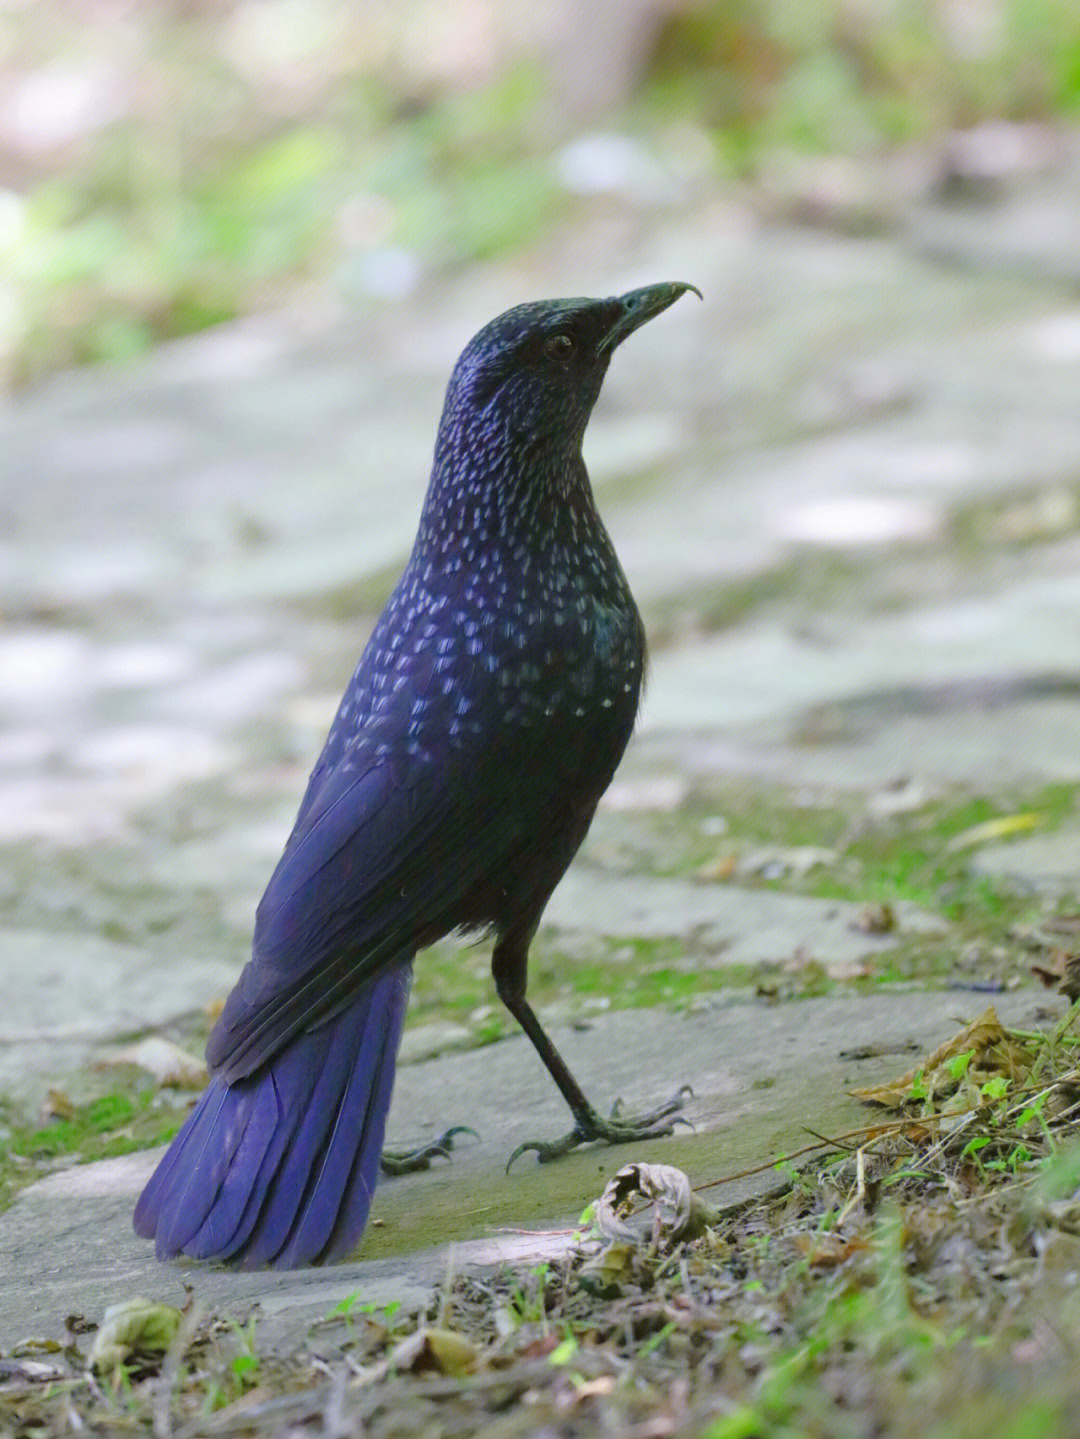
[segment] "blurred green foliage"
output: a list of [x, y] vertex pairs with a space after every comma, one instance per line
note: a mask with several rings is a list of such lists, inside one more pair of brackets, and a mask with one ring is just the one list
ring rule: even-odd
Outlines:
[[[447, 47], [424, 3], [345, 5], [339, 0], [166, 0], [115, 9], [68, 0], [0, 1], [0, 95], [16, 96], [29, 75], [96, 72], [123, 101], [53, 145], [18, 144], [0, 112], [0, 387], [31, 380], [68, 363], [129, 358], [155, 341], [308, 293], [313, 282], [352, 301], [409, 287], [418, 275], [536, 243], [565, 218], [588, 220], [590, 205], [642, 203], [632, 195], [573, 196], [560, 181], [555, 157], [578, 132], [608, 128], [628, 133], [662, 168], [691, 133], [705, 165], [667, 203], [693, 202], [710, 182], [751, 176], [776, 151], [867, 153], [989, 118], [1068, 118], [1080, 111], [1080, 5], [1071, 0], [729, 0], [659, 7], [640, 74], [619, 112], [576, 117], [560, 100], [558, 40], [542, 56], [513, 41], [513, 9], [488, 0], [454, 10], [502, 15], [501, 49], [480, 68], [438, 53]], [[427, 44], [428, 69], [407, 61]]]

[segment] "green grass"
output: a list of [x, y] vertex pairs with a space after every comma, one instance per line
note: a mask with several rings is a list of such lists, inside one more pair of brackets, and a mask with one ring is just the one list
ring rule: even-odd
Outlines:
[[[739, 883], [853, 901], [912, 901], [957, 919], [970, 912], [990, 919], [1003, 913], [1018, 899], [1005, 884], [972, 874], [971, 859], [979, 847], [950, 849], [950, 844], [977, 826], [1020, 813], [1037, 816], [1030, 833], [1049, 834], [1080, 812], [1080, 794], [1072, 784], [1054, 783], [1029, 792], [974, 796], [957, 791], [909, 813], [875, 821], [864, 817], [843, 797], [806, 805], [792, 805], [787, 790], [733, 780], [715, 805], [697, 799], [671, 814], [644, 816], [624, 842], [625, 866], [669, 876], [694, 877], [721, 854], [776, 847], [778, 854], [801, 847], [836, 850], [834, 861], [816, 864], [804, 874], [772, 879], [740, 874]], [[617, 821], [599, 821], [606, 841], [614, 845]], [[712, 835], [707, 827], [719, 817], [726, 826], [721, 836]]]
[[[192, 1095], [160, 1090], [150, 1077], [132, 1067], [126, 1074], [128, 1087], [116, 1087], [77, 1104], [62, 1096], [54, 1096], [52, 1104], [56, 1112], [52, 1118], [30, 1121], [11, 1112], [10, 1106], [0, 1104], [0, 1210], [6, 1208], [19, 1189], [64, 1163], [83, 1163], [117, 1156], [165, 1143], [179, 1130]], [[116, 1071], [111, 1077], [114, 1085], [118, 1083]]]

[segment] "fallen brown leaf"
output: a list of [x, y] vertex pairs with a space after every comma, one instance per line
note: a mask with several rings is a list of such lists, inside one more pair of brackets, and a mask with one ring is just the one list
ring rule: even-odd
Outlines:
[[[897, 1078], [878, 1085], [863, 1087], [850, 1091], [853, 1097], [897, 1110], [913, 1100], [912, 1090], [920, 1076], [925, 1098], [935, 1104], [967, 1087], [966, 1105], [978, 1104], [978, 1086], [990, 1078], [1001, 1074], [1013, 1079], [1026, 1072], [1029, 1061], [1026, 1048], [1003, 1028], [992, 1005], [981, 1015], [936, 1049], [924, 1061]], [[965, 1073], [956, 1076], [949, 1067], [949, 1061], [968, 1053], [972, 1056]]]
[[835, 1233], [801, 1234], [795, 1237], [796, 1248], [808, 1261], [810, 1265], [816, 1268], [836, 1268], [856, 1253], [866, 1251], [869, 1247], [866, 1241], [856, 1237], [846, 1238]]
[[897, 918], [891, 905], [886, 902], [870, 903], [863, 906], [851, 922], [850, 929], [869, 934], [882, 934], [894, 932], [897, 927]]

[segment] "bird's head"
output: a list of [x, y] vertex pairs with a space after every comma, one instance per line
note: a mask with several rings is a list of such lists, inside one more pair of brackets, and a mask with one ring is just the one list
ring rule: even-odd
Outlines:
[[605, 299], [576, 298], [521, 304], [491, 321], [472, 339], [458, 360], [449, 385], [443, 423], [527, 444], [532, 451], [549, 443], [560, 451], [577, 451], [615, 347], [643, 324], [663, 311], [689, 290], [701, 296], [695, 287], [678, 281], [650, 286]]

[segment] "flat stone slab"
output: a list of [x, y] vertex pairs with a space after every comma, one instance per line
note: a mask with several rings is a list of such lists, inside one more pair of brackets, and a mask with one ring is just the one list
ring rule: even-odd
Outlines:
[[722, 770], [785, 782], [871, 790], [908, 775], [940, 784], [1029, 784], [1080, 778], [1080, 635], [1075, 622], [1080, 596], [1071, 546], [1069, 568], [1021, 579], [976, 599], [917, 606], [893, 614], [826, 613], [810, 615], [804, 624], [751, 622], [657, 654], [642, 720], [640, 745], [683, 771]]
[[725, 883], [694, 883], [685, 880], [608, 872], [579, 862], [566, 873], [545, 909], [544, 925], [569, 933], [586, 932], [626, 938], [683, 937], [694, 940], [694, 951], [705, 949], [712, 965], [787, 961], [798, 952], [828, 963], [853, 962], [896, 946], [900, 933], [944, 929], [945, 921], [906, 901], [896, 905], [897, 931], [884, 934], [868, 934], [856, 924], [862, 906], [856, 903], [797, 895]]
[[[646, 1144], [582, 1150], [543, 1168], [524, 1155], [507, 1175], [505, 1161], [517, 1143], [564, 1133], [569, 1119], [554, 1087], [524, 1038], [404, 1067], [399, 1072], [390, 1129], [394, 1143], [430, 1136], [448, 1122], [470, 1122], [482, 1133], [479, 1142], [463, 1140], [451, 1163], [381, 1185], [357, 1262], [285, 1273], [237, 1273], [191, 1263], [160, 1264], [131, 1230], [131, 1208], [158, 1155], [142, 1154], [59, 1172], [26, 1190], [0, 1219], [0, 1351], [31, 1335], [58, 1335], [72, 1312], [98, 1321], [106, 1306], [137, 1295], [180, 1305], [189, 1284], [198, 1302], [242, 1315], [254, 1302], [262, 1306], [261, 1344], [293, 1346], [344, 1297], [358, 1293], [362, 1301], [420, 1303], [450, 1270], [551, 1256], [566, 1249], [576, 1218], [620, 1165], [639, 1158], [676, 1164], [699, 1186], [762, 1165], [765, 1170], [709, 1190], [712, 1201], [730, 1203], [775, 1184], [774, 1162], [811, 1141], [806, 1127], [834, 1135], [874, 1122], [874, 1111], [849, 1098], [848, 1089], [904, 1073], [924, 1054], [985, 1008], [987, 996], [947, 991], [816, 999], [776, 1006], [747, 1002], [698, 1007], [689, 1014], [634, 1011], [604, 1015], [586, 1031], [557, 1029], [552, 1036], [594, 1102], [602, 1107], [621, 1094], [630, 1111], [663, 1100], [678, 1084], [690, 1080], [696, 1090], [685, 1111], [695, 1128]], [[1054, 1009], [1043, 997], [1027, 991], [994, 1000], [1002, 1021], [1029, 1027]], [[873, 1044], [876, 1057], [858, 1063], [838, 1057], [862, 1044]]]
[[0, 930], [0, 989], [4, 996], [0, 1025], [0, 1089], [11, 1097], [39, 1092], [43, 1078], [55, 1078], [98, 1056], [106, 1043], [173, 1020], [230, 987], [236, 976], [218, 957], [191, 955], [182, 966], [157, 964], [139, 946], [112, 942], [90, 935]]
[[[939, 716], [964, 698], [965, 687], [984, 680], [984, 694], [970, 694], [967, 704], [988, 707], [1026, 698], [1024, 687], [1043, 679], [1048, 700], [1054, 697], [1044, 681], [1053, 676], [1074, 676], [1080, 669], [1080, 633], [1074, 621], [1080, 606], [1080, 575], [1060, 573], [1026, 578], [985, 597], [929, 606], [915, 605], [901, 613], [867, 617], [858, 613], [811, 614], [798, 629], [790, 623], [747, 623], [734, 630], [663, 652], [655, 658], [643, 719], [645, 726], [665, 729], [732, 728], [792, 722], [826, 704], [852, 727], [873, 721], [875, 696], [896, 715], [919, 708]], [[1001, 676], [1014, 676], [1011, 693], [1007, 682]]]
[[1051, 834], [1031, 836], [985, 846], [973, 857], [972, 868], [976, 873], [1007, 878], [1018, 884], [1048, 894], [1059, 895], [1080, 892], [1080, 831], [1070, 825]]
[[[8, 997], [0, 1024], [0, 1089], [25, 1103], [36, 1104], [48, 1087], [78, 1067], [98, 1061], [124, 1036], [165, 1025], [225, 995], [235, 982], [243, 958], [227, 951], [177, 952], [109, 941], [96, 936], [31, 930], [0, 930], [0, 988]], [[946, 929], [945, 921], [909, 903], [896, 904], [897, 929], [887, 934], [868, 934], [856, 923], [861, 905], [728, 884], [696, 884], [685, 880], [612, 872], [579, 861], [569, 870], [550, 901], [543, 922], [568, 940], [581, 935], [651, 939], [669, 937], [685, 939], [688, 961], [717, 967], [789, 960], [799, 954], [832, 966], [855, 963], [892, 949], [907, 932]], [[224, 844], [208, 845], [211, 858], [220, 865], [218, 884], [229, 885], [231, 872], [247, 863], [242, 836], [234, 835], [231, 855]], [[422, 1052], [433, 1043], [422, 1028], [408, 1030], [407, 1052]], [[184, 860], [190, 846], [179, 851], [173, 879], [178, 892], [187, 882]], [[612, 970], [612, 991], [618, 990], [618, 971]], [[255, 889], [244, 922], [254, 913]]]

